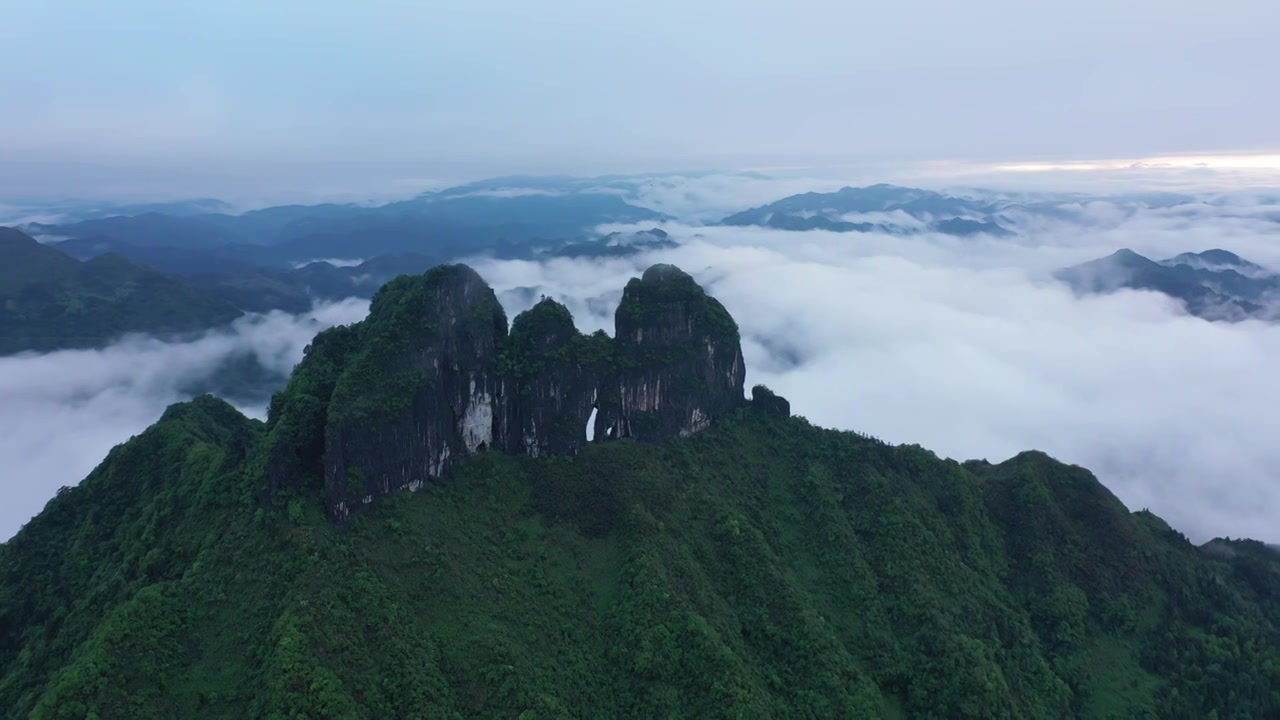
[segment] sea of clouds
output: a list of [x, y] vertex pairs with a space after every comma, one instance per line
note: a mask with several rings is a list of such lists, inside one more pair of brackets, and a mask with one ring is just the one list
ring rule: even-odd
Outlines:
[[954, 459], [985, 458], [995, 462], [1032, 448], [1090, 469], [1131, 509], [1149, 508], [1198, 542], [1224, 535], [1276, 540], [1280, 520], [1280, 391], [1280, 325], [1259, 322], [1213, 323], [1187, 315], [1176, 301], [1155, 292], [1128, 291], [1081, 298], [1051, 278], [1053, 270], [1129, 248], [1156, 259], [1213, 248], [1225, 248], [1272, 269], [1280, 269], [1280, 206], [1244, 200], [1235, 203], [1183, 205], [1156, 210], [1092, 200], [1054, 218], [1026, 218], [1019, 237], [970, 239], [936, 235], [895, 236], [664, 224], [679, 247], [628, 259], [533, 262], [476, 260], [475, 265], [513, 314], [545, 294], [567, 303], [582, 330], [612, 329], [612, 313], [625, 282], [653, 262], [672, 262], [690, 272], [727, 307], [741, 326], [750, 384], [763, 382], [790, 399], [795, 412], [822, 426], [863, 431], [894, 443], [917, 443]]
[[[1081, 202], [1054, 215], [1021, 217], [1018, 236], [1004, 239], [787, 231], [702, 225], [698, 222], [780, 197], [799, 186], [793, 179], [766, 194], [753, 180], [704, 178], [681, 191], [666, 178], [645, 192], [683, 221], [660, 225], [680, 246], [628, 258], [534, 261], [469, 260], [495, 289], [511, 317], [545, 294], [567, 303], [581, 330], [612, 329], [612, 315], [626, 281], [654, 262], [673, 262], [692, 274], [727, 307], [741, 325], [749, 384], [764, 383], [790, 399], [794, 412], [820, 425], [862, 431], [894, 443], [918, 443], [945, 457], [998, 461], [1033, 447], [1090, 469], [1131, 509], [1149, 508], [1198, 542], [1225, 535], [1280, 541], [1280, 445], [1273, 436], [1280, 425], [1280, 325], [1258, 322], [1212, 323], [1186, 315], [1175, 301], [1155, 293], [1130, 291], [1080, 298], [1050, 276], [1053, 270], [1129, 248], [1155, 259], [1219, 247], [1280, 270], [1280, 208], [1264, 193], [1155, 209], [1096, 199]], [[113, 446], [143, 429], [228, 358], [251, 351], [264, 365], [287, 373], [318, 328], [360, 319], [368, 304], [350, 300], [297, 317], [276, 313], [250, 319], [192, 342], [176, 344], [133, 338], [103, 349], [0, 359], [0, 453], [9, 476], [0, 517], [0, 537], [9, 537], [62, 486], [77, 483]], [[714, 199], [715, 213], [691, 210], [700, 193]], [[261, 418], [266, 403], [236, 402]], [[747, 185], [752, 189], [735, 206], [730, 196]], [[648, 229], [646, 225], [601, 227], [601, 231]]]
[[[326, 327], [357, 321], [367, 313], [368, 302], [355, 299], [317, 306], [311, 313], [296, 316], [279, 312], [250, 316], [189, 342], [169, 343], [146, 337], [128, 337], [108, 347], [90, 350], [68, 350], [39, 355], [0, 357], [0, 454], [4, 469], [3, 501], [0, 505], [0, 537], [7, 539], [43, 507], [60, 486], [77, 484], [115, 447], [155, 422], [169, 404], [190, 398], [212, 382], [228, 363], [250, 356], [269, 381], [273, 374], [281, 386], [315, 334]], [[227, 398], [248, 415], [264, 419], [269, 396], [253, 394]]]

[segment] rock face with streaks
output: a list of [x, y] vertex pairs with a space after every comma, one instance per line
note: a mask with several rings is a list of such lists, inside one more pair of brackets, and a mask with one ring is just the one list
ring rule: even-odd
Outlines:
[[629, 281], [615, 316], [615, 372], [602, 386], [596, 425], [596, 437], [615, 439], [657, 440], [694, 434], [718, 418], [742, 405], [745, 370], [737, 325], [721, 304], [705, 293], [692, 277], [672, 265], [655, 265], [646, 270], [641, 278]]
[[507, 451], [533, 456], [576, 454], [587, 442], [587, 425], [595, 411], [601, 381], [610, 371], [613, 354], [613, 340], [602, 331], [587, 337], [576, 330], [569, 309], [553, 300], [545, 299], [515, 318], [503, 358], [503, 372], [507, 380], [507, 403], [511, 420]]
[[507, 336], [507, 319], [491, 288], [466, 265], [444, 265], [419, 276], [401, 276], [384, 287], [373, 299], [368, 318], [360, 325], [360, 347], [337, 381], [329, 407], [323, 459], [325, 492], [332, 515], [344, 519], [356, 504], [367, 504], [380, 495], [418, 488], [430, 478], [444, 474], [454, 462], [490, 447], [508, 431], [502, 381], [497, 372], [498, 351]]
[[737, 326], [719, 302], [706, 295], [691, 277], [671, 265], [656, 265], [628, 284], [616, 315], [616, 334], [581, 334], [566, 307], [546, 298], [515, 318], [508, 333], [507, 317], [492, 290], [475, 271], [464, 265], [443, 265], [420, 276], [401, 276], [379, 291], [364, 322], [323, 332], [307, 351], [285, 390], [274, 397], [268, 419], [268, 441], [256, 462], [275, 493], [322, 482], [329, 512], [339, 522], [380, 496], [417, 489], [465, 458], [490, 449], [533, 457], [577, 454], [590, 440], [621, 439], [652, 441], [688, 436], [743, 405], [744, 368]]

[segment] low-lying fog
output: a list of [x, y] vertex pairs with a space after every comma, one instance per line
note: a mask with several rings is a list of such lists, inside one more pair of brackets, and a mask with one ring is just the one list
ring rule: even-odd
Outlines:
[[[993, 239], [786, 231], [671, 223], [662, 226], [681, 246], [623, 260], [475, 261], [474, 266], [496, 288], [511, 317], [545, 293], [568, 304], [581, 329], [612, 328], [612, 313], [625, 281], [653, 262], [673, 262], [691, 273], [730, 310], [742, 328], [749, 383], [765, 383], [790, 399], [794, 412], [820, 425], [865, 432], [894, 443], [918, 443], [946, 457], [1002, 460], [1024, 449], [1038, 449], [1093, 470], [1131, 509], [1150, 508], [1197, 542], [1224, 535], [1276, 540], [1280, 519], [1280, 325], [1259, 322], [1213, 323], [1188, 316], [1169, 298], [1145, 291], [1079, 298], [1048, 276], [1052, 270], [1128, 247], [1154, 258], [1221, 247], [1267, 267], [1280, 268], [1280, 208], [1254, 200], [1222, 206], [1200, 205], [1141, 211], [1106, 203], [1082, 204], [1068, 217], [1029, 224], [1017, 238]], [[287, 372], [313, 334], [323, 326], [354, 321], [367, 312], [367, 303], [347, 300], [301, 317], [273, 314], [242, 321], [233, 329], [180, 345], [133, 338], [100, 350], [0, 358], [0, 452], [8, 477], [0, 520], [0, 537], [9, 537], [62, 486], [77, 483], [114, 446], [152, 423], [168, 404], [211, 384], [220, 365], [247, 352], [275, 373]], [[232, 399], [247, 412], [261, 417], [266, 402], [259, 396]]]

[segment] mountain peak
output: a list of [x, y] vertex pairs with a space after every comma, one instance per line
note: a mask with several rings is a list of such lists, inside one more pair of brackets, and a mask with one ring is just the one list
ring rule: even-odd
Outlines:
[[261, 469], [274, 489], [315, 485], [320, 472], [330, 513], [339, 520], [379, 496], [417, 488], [449, 471], [458, 461], [488, 450], [535, 456], [576, 454], [586, 443], [591, 416], [596, 415], [592, 434], [599, 440], [626, 438], [649, 441], [694, 434], [743, 404], [744, 368], [736, 323], [688, 274], [673, 265], [655, 265], [628, 283], [616, 317], [616, 341], [601, 332], [587, 337], [578, 331], [567, 308], [546, 297], [516, 318], [508, 332], [506, 317], [491, 288], [467, 265], [444, 265], [419, 276], [401, 276], [384, 287], [374, 299], [368, 319], [353, 326], [321, 334], [295, 372], [289, 386], [273, 403]]
[[487, 319], [502, 326], [501, 334], [506, 334], [506, 320], [505, 315], [492, 290], [474, 269], [464, 264], [446, 264], [434, 267], [420, 276], [408, 275], [399, 276], [382, 287], [374, 296], [371, 303], [368, 321], [371, 326], [384, 327], [387, 333], [398, 335], [409, 334], [418, 329], [434, 326], [433, 318], [443, 318], [453, 322], [465, 312], [471, 318], [487, 312], [491, 316]]
[[677, 285], [683, 285], [696, 284], [692, 277], [676, 266], [671, 264], [659, 263], [651, 266], [642, 273], [641, 280], [646, 283], [663, 283]]
[[1250, 274], [1259, 274], [1266, 273], [1266, 269], [1259, 265], [1247, 260], [1232, 252], [1218, 248], [1197, 252], [1185, 252], [1163, 261], [1162, 264], [1170, 266], [1184, 265], [1193, 269], [1215, 271], [1233, 270]]
[[41, 245], [38, 241], [26, 233], [13, 227], [0, 226], [0, 246], [28, 246]]
[[[1125, 247], [1108, 256], [1059, 270], [1054, 275], [1080, 293], [1106, 293], [1125, 288], [1156, 291], [1181, 301], [1188, 313], [1210, 320], [1239, 320], [1251, 317], [1266, 317], [1263, 306], [1255, 302], [1270, 292], [1275, 276], [1226, 251], [1207, 251], [1203, 253], [1184, 253], [1174, 258], [1155, 262]], [[1246, 265], [1219, 264], [1205, 257], [1226, 260], [1233, 258]]]
[[533, 345], [539, 346], [542, 351], [546, 352], [566, 342], [578, 333], [571, 314], [567, 307], [553, 299], [545, 297], [529, 309], [516, 316], [511, 325], [510, 338], [513, 344], [523, 340]]
[[1121, 248], [1110, 255], [1095, 261], [1083, 264], [1079, 267], [1099, 266], [1111, 268], [1121, 268], [1129, 270], [1138, 269], [1144, 269], [1159, 266], [1153, 260], [1129, 248]]
[[1205, 260], [1221, 264], [1228, 264], [1236, 265], [1248, 263], [1238, 255], [1227, 250], [1215, 248], [1194, 254]]
[[652, 439], [693, 434], [743, 403], [745, 370], [737, 324], [717, 299], [711, 298], [691, 276], [673, 265], [660, 264], [648, 268], [640, 279], [632, 279], [627, 285], [614, 319], [620, 393], [602, 396], [595, 430], [608, 436]]
[[1129, 248], [1122, 248], [1117, 250], [1109, 257], [1122, 260], [1149, 260], [1145, 257]]

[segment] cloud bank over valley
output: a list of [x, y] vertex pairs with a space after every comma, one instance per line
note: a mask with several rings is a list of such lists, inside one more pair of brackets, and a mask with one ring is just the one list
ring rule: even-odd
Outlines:
[[[660, 176], [604, 189], [637, 199], [671, 219], [598, 226], [597, 235], [662, 229], [664, 241], [626, 255], [527, 258], [463, 257], [493, 286], [511, 318], [546, 294], [566, 303], [582, 331], [613, 330], [613, 314], [626, 281], [656, 261], [679, 264], [725, 304], [741, 326], [749, 383], [763, 383], [789, 398], [795, 412], [822, 426], [864, 432], [894, 443], [917, 443], [950, 458], [1000, 460], [1032, 448], [1089, 468], [1131, 509], [1149, 508], [1197, 541], [1225, 535], [1280, 541], [1280, 447], [1273, 438], [1280, 421], [1280, 325], [1258, 319], [1214, 323], [1189, 314], [1181, 301], [1165, 292], [1121, 288], [1105, 294], [1080, 294], [1054, 276], [1060, 269], [1111, 255], [1124, 247], [1155, 261], [1220, 248], [1260, 266], [1252, 275], [1280, 270], [1280, 198], [1266, 191], [1174, 197], [1142, 192], [1120, 196], [987, 192], [970, 195], [975, 204], [998, 209], [974, 219], [1008, 228], [1008, 235], [943, 233], [930, 216], [891, 210], [840, 215], [839, 222], [866, 222], [889, 228], [861, 233], [714, 224], [729, 214], [766, 205], [788, 193], [839, 190], [842, 184], [738, 175]], [[103, 349], [0, 358], [0, 452], [11, 474], [11, 498], [0, 518], [0, 535], [9, 536], [62, 485], [77, 483], [112, 447], [153, 422], [170, 402], [213, 389], [253, 415], [263, 415], [268, 390], [278, 386], [319, 328], [363, 318], [368, 302], [352, 300], [317, 307], [313, 313], [255, 315], [192, 342], [170, 343], [135, 337]]]
[[819, 425], [866, 432], [895, 443], [917, 443], [954, 459], [985, 458], [997, 462], [1025, 449], [1038, 449], [1093, 470], [1131, 509], [1150, 508], [1198, 542], [1220, 535], [1257, 537], [1273, 541], [1280, 518], [1280, 450], [1273, 429], [1280, 426], [1280, 384], [1273, 380], [1280, 353], [1280, 326], [1259, 321], [1216, 323], [1189, 316], [1176, 300], [1157, 292], [1124, 290], [1105, 295], [1079, 296], [1052, 277], [1053, 270], [1128, 247], [1160, 257], [1221, 246], [1270, 268], [1280, 267], [1280, 226], [1255, 214], [1203, 209], [1132, 212], [1095, 204], [1082, 206], [1078, 217], [1050, 223], [1012, 240], [958, 238], [934, 234], [906, 238], [888, 235], [662, 225], [680, 247], [633, 258], [596, 262], [562, 259], [544, 263], [480, 261], [476, 265], [511, 311], [530, 306], [542, 293], [567, 303], [582, 330], [611, 329], [618, 288], [652, 261], [673, 262], [689, 271], [730, 310], [741, 326], [750, 383], [763, 382], [790, 399], [794, 410]]
[[310, 313], [295, 316], [277, 312], [243, 318], [228, 329], [211, 332], [191, 342], [167, 343], [145, 337], [130, 337], [103, 349], [62, 351], [47, 354], [0, 357], [0, 454], [5, 466], [5, 502], [0, 513], [0, 536], [7, 539], [51, 498], [60, 486], [76, 484], [101, 462], [111, 448], [155, 423], [167, 405], [209, 390], [222, 395], [247, 414], [264, 419], [270, 390], [280, 387], [313, 336], [325, 327], [357, 321], [367, 313], [368, 302], [352, 300], [318, 306]]

